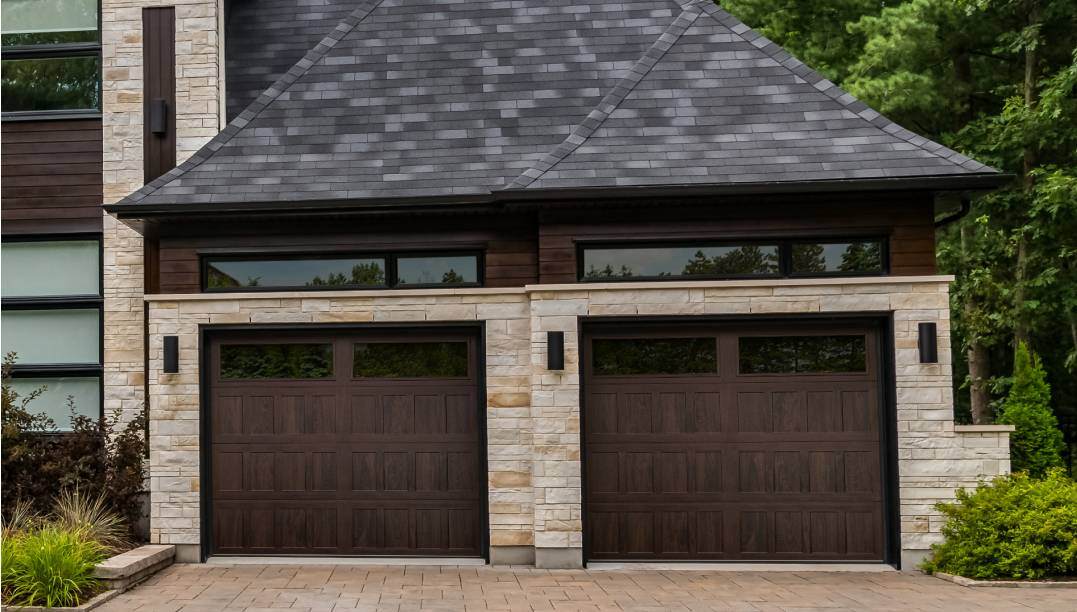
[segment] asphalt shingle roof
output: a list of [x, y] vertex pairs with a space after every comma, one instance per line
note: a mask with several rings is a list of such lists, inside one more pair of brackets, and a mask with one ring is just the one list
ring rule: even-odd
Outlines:
[[[708, 0], [672, 1], [534, 0], [331, 0], [290, 14], [279, 0], [270, 0], [277, 10], [265, 22], [280, 40], [246, 49], [249, 64], [229, 100], [248, 99], [260, 84], [285, 68], [280, 58], [299, 51], [297, 40], [313, 45], [209, 143], [183, 164], [126, 198], [121, 204], [222, 203], [444, 196], [512, 190], [611, 186], [715, 184], [988, 174], [996, 171], [895, 125], [814, 72]], [[327, 34], [312, 44], [312, 24], [334, 21]], [[280, 24], [300, 21], [308, 25], [291, 28]]]

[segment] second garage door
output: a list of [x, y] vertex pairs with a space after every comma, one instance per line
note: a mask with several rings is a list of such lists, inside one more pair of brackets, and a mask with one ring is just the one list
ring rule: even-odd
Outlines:
[[485, 512], [478, 393], [477, 339], [474, 333], [418, 329], [405, 332], [342, 332], [305, 334], [274, 332], [219, 334], [209, 343], [207, 366], [210, 383], [212, 554], [234, 554], [480, 556]]
[[878, 335], [872, 326], [844, 323], [838, 326], [798, 325], [592, 327], [585, 333], [585, 438], [586, 540], [589, 559], [882, 560], [884, 539], [879, 414]]

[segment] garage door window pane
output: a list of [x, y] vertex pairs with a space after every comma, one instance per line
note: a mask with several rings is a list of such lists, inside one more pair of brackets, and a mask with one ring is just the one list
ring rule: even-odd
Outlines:
[[774, 276], [779, 274], [779, 247], [775, 245], [707, 246], [692, 246], [609, 248], [586, 248], [583, 253], [583, 281], [692, 277], [711, 278], [719, 277]]
[[318, 379], [331, 377], [333, 373], [333, 352], [331, 344], [266, 344], [238, 345], [222, 345], [220, 349], [220, 375], [222, 379]]
[[100, 360], [100, 317], [98, 309], [58, 309], [54, 310], [6, 310], [2, 314], [2, 353], [17, 352], [17, 365], [53, 364], [98, 364]]
[[76, 413], [96, 420], [100, 414], [100, 380], [96, 377], [65, 377], [63, 378], [13, 378], [10, 382], [12, 390], [19, 394], [20, 399], [27, 397], [37, 389], [45, 387], [44, 391], [29, 403], [28, 408], [31, 413], [45, 413], [53, 420], [57, 430], [71, 430], [71, 412], [68, 402], [68, 396], [73, 401]]
[[827, 243], [816, 242], [808, 243], [797, 243], [792, 246], [792, 274], [797, 275], [830, 274], [879, 274], [883, 272], [882, 249], [882, 241], [855, 241]]
[[66, 295], [100, 295], [99, 243], [95, 240], [77, 240], [73, 241], [7, 242], [2, 245], [2, 293], [4, 297], [46, 297]]
[[478, 284], [478, 258], [472, 254], [462, 256], [442, 256], [400, 257], [397, 261], [397, 285], [402, 286], [429, 285], [453, 285]]
[[860, 335], [838, 335], [829, 336], [740, 337], [739, 342], [739, 353], [740, 373], [745, 374], [826, 373], [866, 372], [866, 348], [865, 337]]
[[355, 377], [374, 378], [453, 378], [466, 377], [468, 373], [468, 346], [466, 342], [430, 342], [396, 343], [386, 342], [384, 343], [358, 343], [354, 345], [354, 373]]
[[310, 259], [256, 260], [209, 260], [206, 265], [206, 286], [210, 290], [253, 288], [360, 287], [380, 287], [386, 285], [385, 262], [382, 258], [316, 258]]
[[717, 372], [717, 350], [715, 337], [703, 338], [655, 338], [633, 339], [595, 339], [592, 344], [593, 350], [593, 368], [596, 375], [684, 374], [712, 374]]

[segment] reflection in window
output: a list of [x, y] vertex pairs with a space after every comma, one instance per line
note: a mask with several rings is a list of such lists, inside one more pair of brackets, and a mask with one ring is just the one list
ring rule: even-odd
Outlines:
[[805, 275], [825, 273], [881, 273], [883, 269], [882, 254], [882, 245], [880, 241], [854, 241], [825, 243], [817, 242], [792, 244], [792, 273]]
[[459, 256], [427, 256], [401, 257], [397, 259], [397, 284], [401, 286], [406, 285], [450, 285], [473, 284], [478, 283], [478, 266], [477, 255], [461, 255]]
[[378, 287], [386, 285], [385, 260], [380, 258], [348, 258], [328, 259], [245, 260], [211, 260], [207, 262], [206, 275], [206, 289], [325, 287]]
[[468, 342], [377, 342], [354, 344], [354, 375], [358, 377], [379, 378], [435, 378], [466, 377], [468, 373]]
[[333, 376], [333, 350], [331, 344], [232, 344], [220, 346], [220, 379], [314, 379], [327, 378]]
[[598, 281], [610, 279], [641, 278], [773, 276], [779, 274], [779, 247], [775, 245], [743, 245], [739, 246], [682, 246], [660, 247], [586, 248], [583, 253], [583, 281]]
[[97, 0], [4, 0], [0, 3], [3, 53], [0, 87], [4, 112], [97, 110], [100, 106], [100, 47]]
[[592, 343], [594, 374], [599, 375], [676, 374], [713, 374], [717, 372], [717, 351], [716, 338], [651, 338], [629, 339], [595, 339]]
[[739, 337], [739, 353], [740, 373], [745, 374], [817, 373], [866, 372], [866, 348], [865, 337], [861, 335], [824, 336]]

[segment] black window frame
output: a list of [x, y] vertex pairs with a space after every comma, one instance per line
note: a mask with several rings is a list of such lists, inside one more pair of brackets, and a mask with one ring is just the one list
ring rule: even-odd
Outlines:
[[[274, 251], [243, 253], [199, 253], [200, 283], [201, 293], [283, 292], [306, 291], [367, 291], [388, 290], [477, 288], [484, 286], [485, 274], [484, 251], [475, 249], [454, 250], [450, 249], [433, 250], [369, 251], [314, 251], [288, 252]], [[209, 267], [213, 261], [283, 261], [333, 259], [381, 259], [385, 261], [385, 285], [331, 285], [309, 286], [272, 286], [217, 288], [208, 288]], [[402, 286], [398, 285], [397, 260], [401, 258], [430, 257], [476, 257], [476, 281], [449, 285], [443, 284], [410, 284]]]
[[[861, 235], [786, 236], [771, 238], [753, 236], [744, 238], [655, 240], [584, 240], [576, 242], [576, 269], [577, 283], [586, 284], [605, 283], [657, 282], [724, 280], [761, 280], [848, 277], [877, 277], [890, 275], [890, 248], [888, 235], [876, 233]], [[617, 277], [598, 279], [586, 279], [585, 274], [585, 253], [590, 249], [675, 248], [753, 246], [779, 246], [779, 273], [773, 274], [646, 276]], [[880, 246], [881, 268], [879, 272], [840, 271], [813, 273], [797, 273], [792, 270], [792, 249], [794, 244], [833, 244], [846, 242], [878, 242]]]
[[[2, 243], [84, 241], [95, 240], [98, 245], [98, 295], [75, 294], [58, 296], [0, 297], [0, 307], [4, 311], [37, 310], [85, 310], [96, 309], [98, 313], [98, 360], [96, 364], [74, 363], [30, 364], [14, 364], [11, 369], [12, 379], [35, 379], [64, 377], [97, 378], [99, 393], [98, 420], [104, 415], [104, 326], [104, 256], [103, 233], [75, 233], [70, 234], [44, 234], [3, 236]], [[70, 424], [57, 423], [58, 433], [65, 433]]]
[[79, 57], [96, 57], [98, 61], [97, 86], [98, 108], [92, 109], [64, 109], [50, 110], [4, 111], [0, 112], [0, 121], [28, 121], [101, 118], [103, 101], [103, 65], [102, 42], [103, 31], [102, 24], [103, 17], [102, 2], [97, 0], [97, 42], [64, 43], [0, 46], [0, 60], [57, 59]]

